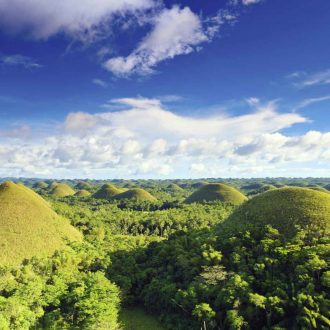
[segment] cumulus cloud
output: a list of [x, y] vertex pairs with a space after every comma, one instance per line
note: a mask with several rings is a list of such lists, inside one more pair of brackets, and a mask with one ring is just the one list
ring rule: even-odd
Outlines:
[[41, 64], [37, 63], [38, 62], [30, 57], [18, 54], [14, 54], [16, 55], [5, 55], [0, 57], [0, 63], [5, 66], [19, 66], [23, 67], [27, 69], [35, 69], [40, 68], [43, 66]]
[[125, 57], [121, 56], [109, 58], [104, 64], [105, 68], [118, 76], [128, 76], [134, 73], [145, 75], [153, 72], [155, 67], [159, 62], [196, 51], [200, 50], [200, 45], [211, 40], [224, 20], [232, 20], [227, 14], [219, 14], [215, 17], [204, 22], [199, 16], [192, 12], [189, 7], [180, 8], [179, 6], [174, 6], [170, 9], [163, 9], [153, 20], [153, 27], [151, 32], [140, 42], [138, 46], [132, 53]]
[[158, 99], [132, 98], [116, 99], [110, 102], [114, 107], [113, 111], [91, 114], [82, 112], [69, 114], [59, 129], [58, 134], [47, 134], [41, 138], [33, 136], [34, 129], [29, 129], [29, 141], [19, 134], [19, 129], [0, 134], [0, 175], [54, 176], [83, 177], [87, 175], [91, 177], [148, 177], [171, 176], [234, 176], [272, 175], [299, 175], [303, 169], [311, 168], [311, 164], [329, 170], [330, 152], [330, 132], [323, 133], [314, 131], [295, 136], [283, 134], [283, 129], [309, 121], [297, 113], [281, 113], [273, 101], [263, 105], [260, 101], [251, 103], [254, 107], [249, 114], [233, 116], [227, 114], [198, 118], [178, 114], [165, 108]]
[[142, 41], [136, 50], [126, 57], [117, 57], [109, 59], [104, 65], [107, 69], [117, 75], [126, 75], [135, 72], [147, 74], [151, 72], [157, 63], [166, 59], [182, 54], [187, 54], [194, 51], [195, 47], [208, 39], [204, 32], [200, 18], [187, 7], [180, 9], [177, 5], [170, 9], [164, 9], [159, 16], [155, 18], [154, 27], [152, 31]]
[[46, 39], [58, 33], [64, 33], [73, 37], [79, 38], [94, 37], [103, 30], [107, 28], [106, 24], [116, 15], [121, 15], [125, 13], [132, 13], [150, 8], [154, 6], [155, 2], [151, 0], [118, 0], [114, 1], [108, 0], [58, 0], [54, 1], [48, 0], [0, 0], [0, 28], [12, 33], [27, 32], [34, 38], [39, 39]]

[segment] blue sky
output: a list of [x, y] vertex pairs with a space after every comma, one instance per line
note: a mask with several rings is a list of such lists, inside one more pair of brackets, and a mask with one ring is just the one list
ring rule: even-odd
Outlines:
[[227, 0], [219, 1], [89, 0], [60, 0], [56, 2], [36, 0], [0, 0], [0, 176], [77, 177], [105, 178], [248, 177], [275, 176], [328, 176], [330, 165], [330, 45], [330, 2], [326, 0]]

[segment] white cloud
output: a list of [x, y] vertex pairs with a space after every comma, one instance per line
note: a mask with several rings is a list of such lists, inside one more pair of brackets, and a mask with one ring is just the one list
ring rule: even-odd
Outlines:
[[195, 163], [191, 164], [190, 170], [194, 172], [201, 173], [205, 171], [205, 169], [206, 169], [204, 164], [200, 163]]
[[105, 88], [109, 85], [103, 80], [95, 78], [95, 79], [92, 80], [92, 83], [98, 86]]
[[294, 109], [295, 111], [309, 106], [313, 104], [330, 100], [330, 95], [327, 95], [327, 96], [312, 98], [305, 99], [297, 105]]
[[262, 1], [263, 0], [242, 0], [243, 5], [247, 5], [256, 4]]
[[145, 10], [154, 6], [155, 2], [151, 0], [60, 0], [54, 1], [50, 0], [0, 0], [0, 27], [11, 33], [26, 31], [34, 38], [39, 39], [46, 39], [58, 33], [64, 33], [73, 37], [82, 39], [89, 38], [96, 38], [98, 33], [103, 33], [108, 27], [107, 23], [116, 15], [121, 15], [125, 13], [133, 13]]
[[324, 71], [313, 74], [308, 77], [302, 83], [303, 86], [308, 86], [324, 84], [330, 84], [330, 69], [325, 71]]
[[301, 88], [314, 86], [317, 85], [321, 85], [330, 84], [330, 69], [310, 74], [305, 73], [307, 72], [302, 71], [298, 71], [291, 74], [286, 77], [290, 79], [295, 79], [294, 85]]
[[60, 128], [59, 134], [49, 133], [40, 139], [40, 134], [34, 137], [34, 127], [30, 131], [29, 141], [16, 130], [16, 134], [0, 134], [0, 175], [5, 175], [81, 177], [87, 175], [91, 177], [140, 177], [179, 176], [208, 176], [299, 175], [301, 170], [317, 166], [321, 169], [308, 174], [316, 175], [330, 169], [330, 132], [326, 133], [311, 131], [301, 135], [293, 136], [284, 134], [282, 130], [296, 124], [307, 122], [307, 119], [296, 113], [282, 113], [277, 110], [277, 105], [273, 102], [263, 105], [259, 102], [251, 102], [255, 105], [252, 112], [244, 115], [232, 116], [221, 114], [214, 116], [199, 118], [180, 115], [168, 110], [156, 99], [134, 98], [114, 99], [112, 105], [120, 104], [121, 109], [115, 109], [110, 112], [92, 114], [84, 113], [70, 113]]
[[0, 63], [2, 63], [2, 65], [9, 66], [19, 66], [23, 67], [27, 69], [35, 69], [40, 68], [43, 66], [41, 64], [37, 63], [37, 61], [27, 56], [25, 56], [18, 54], [14, 54], [16, 55], [5, 55], [1, 57], [0, 58]]
[[158, 63], [176, 56], [190, 53], [198, 50], [200, 45], [210, 40], [215, 31], [210, 30], [211, 26], [214, 28], [219, 25], [219, 20], [204, 28], [201, 18], [191, 11], [189, 7], [182, 8], [174, 6], [170, 9], [164, 9], [159, 15], [154, 18], [153, 27], [152, 31], [143, 39], [135, 50], [126, 57], [119, 56], [108, 59], [104, 64], [105, 68], [118, 76], [127, 76], [134, 73], [145, 75], [150, 74]]

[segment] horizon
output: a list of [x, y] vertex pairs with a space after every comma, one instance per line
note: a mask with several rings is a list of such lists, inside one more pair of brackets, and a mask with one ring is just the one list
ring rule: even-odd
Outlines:
[[330, 65], [329, 61], [330, 49], [330, 2], [325, 0], [277, 0], [226, 0], [204, 4], [193, 0], [126, 0], [93, 2], [89, 0], [83, 2], [59, 0], [52, 6], [41, 0], [0, 0], [0, 178], [50, 179], [57, 180], [141, 180], [296, 178], [329, 178], [330, 168]]

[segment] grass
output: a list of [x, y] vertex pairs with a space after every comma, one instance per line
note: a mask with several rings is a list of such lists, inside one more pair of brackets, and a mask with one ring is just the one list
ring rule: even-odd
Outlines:
[[236, 189], [227, 185], [218, 183], [213, 183], [211, 184], [207, 184], [203, 186], [196, 191], [188, 197], [185, 201], [185, 203], [190, 203], [208, 201], [220, 201], [233, 204], [238, 205], [244, 202], [248, 198]]
[[52, 189], [50, 193], [52, 196], [59, 197], [64, 197], [68, 196], [76, 194], [75, 193], [75, 192], [71, 187], [64, 183], [59, 183]]
[[80, 190], [88, 190], [92, 188], [92, 186], [89, 182], [81, 181], [79, 182], [75, 185], [75, 189]]
[[41, 181], [37, 182], [33, 185], [33, 188], [38, 189], [47, 189], [48, 187], [48, 186], [45, 182]]
[[255, 226], [268, 224], [277, 229], [286, 237], [292, 237], [297, 231], [296, 225], [308, 231], [318, 232], [322, 235], [329, 235], [330, 227], [330, 194], [306, 188], [294, 187], [288, 187], [269, 191], [259, 195], [251, 199], [238, 208], [224, 223], [225, 227], [233, 228], [236, 230], [241, 230], [253, 228]]
[[52, 210], [47, 202], [40, 196], [27, 187], [10, 182], [6, 182], [0, 185], [0, 264], [14, 264], [19, 262], [23, 259], [41, 255], [47, 255], [64, 246], [66, 238], [70, 240], [81, 240], [81, 234], [74, 228], [70, 225], [68, 221], [60, 217]]
[[87, 197], [91, 195], [92, 194], [88, 191], [83, 189], [82, 190], [78, 190], [74, 195], [74, 196], [79, 197]]
[[99, 199], [112, 199], [114, 196], [119, 194], [123, 192], [125, 190], [115, 186], [112, 184], [104, 184], [98, 191], [93, 194], [93, 197]]
[[131, 308], [129, 309], [123, 309], [120, 314], [119, 319], [122, 325], [122, 330], [166, 330], [158, 321], [155, 317], [146, 313], [143, 309], [139, 308]]
[[158, 200], [148, 192], [143, 189], [139, 188], [132, 188], [113, 197], [116, 199], [129, 199], [137, 201], [150, 201], [152, 202]]

